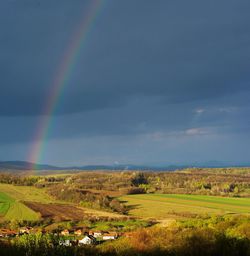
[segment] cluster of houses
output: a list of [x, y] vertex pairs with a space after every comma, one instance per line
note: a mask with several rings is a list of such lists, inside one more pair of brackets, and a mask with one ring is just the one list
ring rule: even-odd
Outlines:
[[0, 229], [0, 238], [9, 238], [19, 236], [25, 234], [30, 234], [30, 232], [34, 229], [30, 227], [23, 227], [18, 230], [19, 231], [7, 229]]
[[[118, 238], [121, 234], [119, 234], [116, 232], [109, 232], [97, 231], [93, 231], [85, 232], [80, 229], [75, 230], [70, 232], [68, 229], [64, 229], [66, 230], [61, 231], [61, 236], [65, 236], [67, 237], [73, 234], [78, 237], [80, 238], [75, 240], [79, 246], [80, 245], [95, 244], [98, 242], [110, 240], [114, 240]], [[71, 245], [71, 241], [69, 240], [64, 240], [66, 241], [61, 241], [61, 244], [66, 246], [70, 246]]]
[[[60, 236], [60, 240], [59, 244], [64, 246], [81, 245], [86, 245], [95, 244], [109, 240], [114, 240], [123, 234], [119, 234], [116, 232], [92, 231], [84, 231], [80, 229], [72, 230], [65, 229], [59, 233], [55, 233]], [[17, 230], [19, 231], [7, 229], [0, 229], [0, 238], [10, 238], [23, 235], [23, 234], [27, 234], [36, 233], [36, 232], [33, 228], [29, 227], [24, 227]]]

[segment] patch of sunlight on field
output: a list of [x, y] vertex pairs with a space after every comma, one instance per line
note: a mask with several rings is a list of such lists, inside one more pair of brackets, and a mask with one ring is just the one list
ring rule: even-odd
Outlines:
[[0, 202], [0, 216], [4, 216], [6, 214], [10, 207], [10, 204], [5, 202]]
[[25, 205], [6, 194], [1, 191], [0, 194], [0, 213], [1, 217], [4, 217], [4, 219], [13, 220], [11, 219], [20, 220], [35, 220], [39, 219], [39, 215], [32, 210], [25, 206]]
[[250, 213], [250, 198], [230, 198], [210, 196], [190, 195], [183, 195], [161, 194], [144, 194], [142, 195], [132, 195], [124, 196], [120, 197], [120, 200], [125, 201], [127, 205], [131, 208], [129, 213], [134, 216], [152, 218], [161, 218], [159, 219], [167, 218], [175, 213], [210, 214], [216, 214], [239, 213]]
[[52, 197], [49, 196], [44, 189], [39, 189], [32, 186], [17, 186], [6, 184], [0, 184], [0, 191], [5, 193], [9, 195], [11, 197], [17, 200], [31, 201], [35, 201], [43, 203], [46, 203], [55, 202]]
[[[71, 204], [71, 203], [59, 200], [54, 199], [46, 193], [46, 189], [34, 188], [36, 187], [30, 186], [18, 186], [7, 184], [1, 184], [0, 182], [0, 192], [3, 192], [7, 195], [16, 200], [16, 202], [21, 201], [19, 202], [24, 201], [37, 202], [46, 204], [53, 203]], [[98, 210], [90, 209], [92, 208], [81, 207], [84, 211], [87, 214], [95, 216], [99, 216], [112, 217], [117, 218], [122, 217], [124, 216], [116, 213], [115, 213]], [[16, 215], [14, 214], [11, 213], [18, 211], [19, 207], [20, 206], [17, 206], [17, 210], [13, 209], [10, 213], [9, 218]], [[32, 216], [33, 215], [23, 208], [19, 211], [26, 212], [28, 216]], [[1, 201], [0, 203], [0, 210], [1, 208], [2, 207], [6, 207], [6, 205], [1, 207]], [[25, 208], [31, 209], [26, 206], [22, 204]], [[0, 211], [0, 217], [1, 215], [1, 209]]]
[[4, 216], [8, 211], [10, 207], [10, 204], [15, 201], [13, 199], [9, 197], [5, 194], [1, 192], [0, 193], [0, 216]]
[[9, 209], [4, 217], [9, 220], [38, 220], [39, 218], [39, 214], [38, 214], [32, 210], [27, 207], [23, 204], [17, 201], [15, 201], [15, 202], [11, 204]]

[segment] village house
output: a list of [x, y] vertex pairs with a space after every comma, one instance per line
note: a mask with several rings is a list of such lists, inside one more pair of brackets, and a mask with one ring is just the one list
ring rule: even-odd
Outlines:
[[5, 237], [5, 233], [6, 234], [8, 230], [6, 229], [0, 229], [0, 237]]
[[104, 232], [102, 231], [90, 231], [89, 234], [90, 235], [95, 236], [93, 237], [98, 238], [102, 237], [102, 236]]
[[78, 241], [78, 245], [86, 245], [95, 244], [96, 242], [96, 238], [94, 236], [90, 235], [86, 235], [84, 238]]
[[66, 230], [61, 231], [61, 235], [66, 236], [70, 235], [69, 234], [69, 230], [68, 229], [64, 229]]
[[115, 232], [111, 232], [107, 233], [104, 233], [102, 237], [103, 240], [114, 240], [118, 238], [118, 234]]
[[74, 234], [78, 236], [81, 236], [83, 232], [81, 231], [83, 230], [79, 229], [75, 231], [74, 230]]
[[19, 233], [22, 234], [30, 234], [30, 233], [32, 229], [32, 227], [22, 227], [19, 229]]
[[13, 230], [5, 229], [1, 229], [0, 232], [0, 237], [14, 237], [18, 235], [18, 232]]

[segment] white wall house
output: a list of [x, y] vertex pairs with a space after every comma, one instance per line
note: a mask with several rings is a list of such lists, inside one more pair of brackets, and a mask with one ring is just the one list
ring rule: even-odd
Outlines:
[[86, 236], [82, 239], [78, 241], [79, 245], [88, 245], [93, 244], [97, 241], [96, 240], [93, 236], [88, 235]]
[[115, 233], [110, 234], [112, 233], [107, 233], [109, 234], [104, 234], [103, 236], [103, 240], [113, 240], [117, 239], [117, 234]]
[[104, 234], [100, 231], [101, 232], [98, 231], [96, 232], [94, 232], [93, 235], [95, 238], [99, 238], [103, 236], [101, 235]]

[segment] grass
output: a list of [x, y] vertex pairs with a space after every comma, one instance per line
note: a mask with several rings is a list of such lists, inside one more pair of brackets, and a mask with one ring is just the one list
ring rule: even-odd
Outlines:
[[8, 195], [16, 200], [34, 201], [44, 203], [48, 203], [55, 202], [55, 200], [47, 194], [45, 189], [39, 189], [32, 186], [16, 186], [8, 184], [1, 184], [0, 182], [0, 191]]
[[14, 201], [14, 200], [5, 194], [1, 192], [0, 193], [0, 215], [2, 216], [6, 215], [6, 214], [10, 208], [10, 206]]
[[35, 212], [31, 210], [31, 209], [27, 207], [23, 204], [19, 202], [14, 202], [16, 203], [11, 204], [9, 209], [6, 215], [5, 216], [6, 219], [13, 220], [37, 220], [39, 219], [39, 215]]
[[10, 220], [14, 219], [19, 220], [35, 220], [39, 219], [40, 215], [22, 203], [22, 201], [27, 201], [43, 203], [55, 203], [59, 202], [55, 200], [47, 194], [45, 189], [39, 189], [32, 186], [16, 186], [8, 184], [0, 184], [0, 202], [3, 201], [3, 204], [0, 203], [0, 215], [4, 216], [4, 218]]
[[144, 194], [142, 195], [132, 195], [124, 196], [120, 197], [120, 200], [126, 201], [129, 206], [131, 207], [130, 214], [134, 216], [140, 217], [153, 218], [164, 219], [179, 213], [180, 214], [190, 213], [195, 214], [216, 214], [239, 213], [250, 213], [250, 198], [231, 198], [211, 196], [197, 195], [163, 194]]
[[[46, 189], [38, 188], [31, 186], [16, 186], [9, 184], [0, 184], [0, 191], [10, 198], [14, 201], [16, 205], [12, 205], [11, 209], [5, 217], [9, 219], [15, 218], [16, 214], [15, 213], [19, 212], [23, 219], [26, 215], [22, 214], [21, 209], [25, 208], [28, 209], [34, 213], [33, 211], [20, 202], [23, 201], [37, 202], [45, 204], [54, 203], [61, 204], [59, 203], [73, 205], [75, 204], [59, 200], [55, 200], [54, 198], [47, 194]], [[92, 209], [91, 208], [81, 207], [87, 215], [90, 215], [104, 217], [108, 217], [119, 218], [124, 216], [115, 213]], [[2, 205], [0, 201], [0, 217], [2, 208], [2, 212], [7, 212], [6, 208], [9, 207], [7, 203], [3, 204]]]
[[39, 218], [38, 214], [37, 214], [33, 211], [20, 202], [17, 201], [6, 194], [2, 192], [0, 192], [0, 216], [4, 217], [4, 219], [11, 220], [13, 219], [18, 220], [36, 220]]

